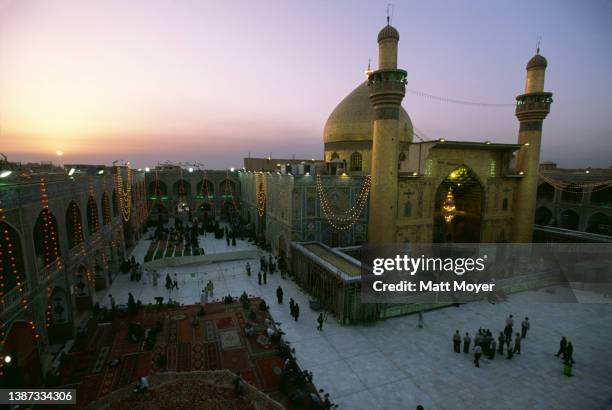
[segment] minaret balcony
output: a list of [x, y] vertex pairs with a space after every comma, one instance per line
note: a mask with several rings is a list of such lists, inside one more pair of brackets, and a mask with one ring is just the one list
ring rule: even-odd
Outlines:
[[519, 120], [520, 121], [532, 121], [545, 119], [550, 111], [550, 106], [553, 101], [552, 98], [552, 93], [543, 92], [541, 93], [533, 93], [521, 95], [515, 98], [517, 100], [515, 113]]

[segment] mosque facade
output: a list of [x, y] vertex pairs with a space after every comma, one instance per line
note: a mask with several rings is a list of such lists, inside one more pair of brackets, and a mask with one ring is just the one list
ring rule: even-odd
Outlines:
[[291, 254], [289, 242], [318, 241], [332, 247], [344, 247], [366, 243], [515, 242], [531, 242], [537, 190], [542, 124], [552, 104], [552, 94], [544, 91], [544, 78], [547, 61], [538, 53], [528, 62], [525, 91], [517, 97], [516, 114], [520, 125], [516, 144], [438, 140], [414, 142], [412, 121], [402, 105], [407, 77], [406, 71], [397, 68], [397, 48], [400, 33], [388, 24], [378, 33], [379, 68], [367, 71], [368, 79], [353, 90], [332, 111], [323, 129], [324, 157], [322, 161], [306, 160], [289, 163], [273, 159], [245, 160], [245, 169], [239, 172], [243, 218], [253, 222], [276, 253]]

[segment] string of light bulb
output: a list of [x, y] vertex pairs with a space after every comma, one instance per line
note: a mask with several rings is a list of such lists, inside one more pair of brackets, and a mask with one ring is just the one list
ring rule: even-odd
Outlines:
[[316, 187], [323, 213], [328, 223], [337, 230], [347, 230], [351, 228], [361, 216], [368, 202], [368, 198], [371, 186], [371, 177], [369, 174], [365, 176], [359, 193], [357, 199], [356, 204], [352, 207], [342, 212], [338, 215], [330, 204], [324, 187], [322, 183], [320, 175], [316, 175]]

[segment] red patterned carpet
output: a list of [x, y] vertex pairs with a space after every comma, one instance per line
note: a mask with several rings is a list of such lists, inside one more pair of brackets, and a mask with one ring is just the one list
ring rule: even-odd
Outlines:
[[[266, 316], [257, 310], [257, 335], [247, 339], [243, 330], [245, 318], [240, 304], [236, 302], [231, 305], [220, 303], [207, 305], [205, 316], [197, 316], [199, 305], [174, 308], [147, 307], [134, 314], [123, 314], [111, 323], [94, 325], [87, 335], [80, 338], [66, 358], [60, 370], [61, 385], [76, 386], [78, 407], [82, 407], [120, 388], [133, 384], [141, 377], [160, 371], [156, 365], [156, 359], [161, 352], [167, 355], [167, 370], [183, 372], [228, 369], [234, 372], [239, 370], [243, 378], [252, 385], [278, 399], [280, 382], [279, 375], [283, 362], [264, 335], [263, 320]], [[156, 341], [151, 351], [145, 351], [143, 342], [135, 343], [128, 339], [128, 327], [130, 323], [139, 323], [144, 329], [153, 328], [158, 321], [162, 323], [162, 330], [157, 333]], [[109, 365], [115, 359], [119, 359], [119, 364], [113, 368]], [[257, 306], [260, 300], [254, 300], [252, 305]]]

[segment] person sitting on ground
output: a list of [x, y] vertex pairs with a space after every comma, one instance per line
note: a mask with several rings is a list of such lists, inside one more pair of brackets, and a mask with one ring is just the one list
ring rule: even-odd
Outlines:
[[141, 377], [137, 383], [134, 390], [135, 393], [143, 393], [147, 391], [149, 387], [149, 382], [147, 377]]
[[240, 371], [238, 371], [235, 378], [233, 382], [234, 388], [234, 392], [236, 396], [237, 397], [241, 397], [243, 393], [244, 385], [243, 387], [243, 382], [241, 378], [241, 374]]
[[262, 299], [259, 305], [259, 309], [264, 312], [268, 310], [268, 307], [265, 301]]
[[253, 336], [255, 332], [254, 331], [253, 325], [250, 322], [246, 324], [245, 329], [245, 333], [247, 337]]

